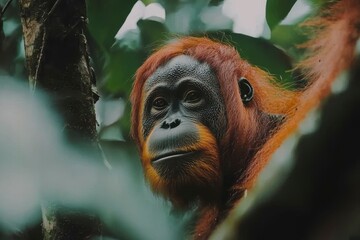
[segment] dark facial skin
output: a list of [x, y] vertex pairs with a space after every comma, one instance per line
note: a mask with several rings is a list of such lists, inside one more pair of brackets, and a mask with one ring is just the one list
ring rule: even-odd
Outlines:
[[201, 63], [192, 57], [184, 55], [180, 55], [172, 59], [164, 65], [158, 68], [153, 75], [149, 77], [144, 86], [145, 94], [145, 103], [142, 122], [144, 133], [144, 139], [148, 138], [148, 148], [154, 157], [151, 159], [152, 165], [159, 173], [165, 177], [168, 175], [173, 176], [175, 169], [179, 170], [183, 165], [196, 160], [198, 153], [185, 150], [190, 146], [195, 144], [201, 140], [201, 134], [197, 125], [201, 124], [209, 129], [216, 139], [220, 139], [224, 133], [224, 129], [226, 129], [226, 118], [224, 105], [216, 75], [206, 63]]

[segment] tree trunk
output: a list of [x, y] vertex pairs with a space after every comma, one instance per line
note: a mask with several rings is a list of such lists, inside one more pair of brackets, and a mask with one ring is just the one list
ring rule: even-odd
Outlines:
[[[4, 37], [3, 27], [3, 21], [1, 17], [0, 20], [0, 53], [2, 50], [3, 43], [5, 36]], [[0, 7], [0, 12], [2, 12], [2, 8], [3, 9], [1, 5]]]
[[[20, 7], [24, 38], [27, 69], [31, 88], [35, 91], [39, 87], [54, 97], [57, 110], [63, 116], [65, 132], [71, 141], [80, 140], [89, 143], [96, 149], [96, 122], [92, 87], [93, 71], [89, 64], [89, 58], [86, 38], [84, 32], [87, 20], [85, 0], [20, 0]], [[101, 236], [101, 225], [97, 216], [90, 214], [86, 214], [47, 202], [42, 207], [44, 239], [67, 239], [90, 239], [95, 236]]]

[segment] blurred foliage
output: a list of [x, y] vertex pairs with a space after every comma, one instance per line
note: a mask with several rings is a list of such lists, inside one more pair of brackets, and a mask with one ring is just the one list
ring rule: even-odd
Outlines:
[[[26, 79], [24, 48], [22, 42], [22, 31], [20, 22], [19, 11], [16, 1], [13, 1], [9, 6], [6, 11], [3, 17], [3, 24], [2, 28], [4, 35], [0, 47], [0, 75], [7, 75], [19, 78], [20, 79]], [[0, 0], [0, 6], [4, 6], [7, 1], [3, 0]]]
[[[281, 25], [281, 21], [286, 17], [296, 1], [268, 0], [266, 7], [266, 15], [267, 23], [271, 30], [271, 39], [256, 38], [232, 32], [232, 22], [221, 12], [223, 1], [215, 1], [203, 0], [199, 1], [179, 0], [168, 1], [164, 0], [157, 0], [163, 6], [166, 12], [166, 18], [164, 22], [142, 19], [137, 22], [138, 29], [134, 31], [129, 31], [120, 39], [114, 39], [115, 34], [122, 25], [136, 1], [109, 1], [105, 4], [99, 0], [88, 1], [89, 28], [92, 50], [96, 57], [95, 61], [98, 79], [98, 86], [103, 98], [125, 98], [126, 109], [123, 115], [119, 120], [119, 125], [126, 140], [129, 135], [129, 115], [130, 107], [128, 99], [135, 71], [152, 51], [172, 38], [184, 35], [205, 36], [223, 41], [232, 44], [236, 47], [243, 58], [269, 72], [282, 82], [292, 86], [292, 67], [294, 59], [296, 60], [301, 52], [296, 48], [296, 44], [302, 43], [305, 39], [296, 25]], [[214, 21], [204, 21], [205, 14], [212, 14]], [[217, 23], [218, 18], [225, 21], [221, 24]], [[144, 1], [145, 5], [156, 1]]]
[[[166, 10], [166, 19], [163, 23], [150, 20], [138, 20], [139, 34], [133, 33], [126, 34], [124, 38], [115, 41], [114, 36], [125, 20], [136, 1], [120, 1], [112, 0], [105, 2], [98, 0], [89, 0], [88, 5], [89, 30], [88, 35], [91, 54], [98, 80], [98, 85], [103, 98], [123, 98], [127, 103], [135, 71], [153, 50], [172, 38], [183, 35], [206, 36], [224, 41], [233, 44], [239, 51], [243, 58], [271, 73], [283, 81], [291, 81], [291, 70], [293, 59], [297, 59], [299, 52], [295, 46], [305, 40], [296, 25], [280, 25], [296, 1], [268, 0], [266, 6], [266, 18], [271, 31], [271, 39], [256, 38], [232, 32], [230, 24], [225, 24], [217, 29], [206, 30], [215, 23], [203, 21], [202, 14], [211, 9], [218, 15], [224, 16], [220, 7], [214, 11], [213, 6], [221, 6], [224, 1], [218, 0], [203, 0], [199, 1], [179, 0], [168, 1], [164, 0], [152, 0], [144, 1], [145, 4], [159, 2]], [[25, 68], [21, 26], [16, 2], [12, 2], [4, 16], [3, 28], [5, 36], [0, 49], [0, 73], [17, 77], [21, 79], [26, 79], [26, 72]], [[125, 135], [128, 131], [129, 124], [123, 124]], [[0, 5], [4, 5], [6, 1], [1, 0]], [[129, 108], [123, 114], [129, 116], [126, 112]]]
[[[222, 4], [227, 0], [144, 0], [145, 5], [156, 2], [161, 4], [165, 8], [166, 16], [165, 21], [156, 21], [149, 19], [138, 19], [137, 24], [138, 29], [127, 32], [121, 39], [115, 39], [116, 34], [125, 21], [136, 1], [122, 0], [87, 0], [88, 8], [88, 30], [87, 34], [90, 52], [97, 77], [97, 84], [101, 97], [96, 110], [98, 117], [100, 138], [106, 154], [115, 169], [121, 161], [127, 161], [136, 166], [137, 170], [134, 174], [140, 178], [139, 161], [131, 141], [129, 141], [130, 115], [129, 95], [136, 70], [151, 52], [173, 38], [185, 35], [204, 36], [220, 40], [235, 46], [243, 58], [276, 76], [281, 82], [289, 84], [293, 83], [291, 70], [294, 60], [298, 59], [301, 52], [296, 48], [297, 44], [304, 42], [305, 38], [297, 26], [297, 22], [286, 26], [282, 22], [297, 1], [293, 0], [268, 0], [266, 6], [266, 18], [270, 33], [270, 38], [261, 37], [257, 38], [233, 32], [233, 21], [222, 12]], [[3, 27], [4, 37], [1, 42], [0, 49], [0, 80], [6, 76], [10, 76], [21, 81], [27, 80], [21, 26], [17, 2], [13, 1], [3, 18]], [[142, 216], [151, 219], [156, 219], [161, 213], [152, 213], [152, 216]], [[310, 0], [315, 4], [321, 2], [320, 0]], [[0, 0], [0, 5], [4, 5], [6, 1]], [[119, 145], [127, 146], [119, 149]], [[112, 107], [117, 104], [122, 107]], [[141, 185], [145, 181], [141, 178]]]
[[210, 6], [213, 5], [218, 5], [222, 3], [224, 1], [222, 0], [211, 0], [209, 4]]
[[295, 4], [296, 0], [267, 0], [266, 9], [266, 19], [270, 29], [272, 29], [282, 21], [287, 15], [293, 6]]

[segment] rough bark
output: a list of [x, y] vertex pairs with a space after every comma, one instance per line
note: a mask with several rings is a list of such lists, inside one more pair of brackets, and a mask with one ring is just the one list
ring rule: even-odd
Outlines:
[[[1, 17], [0, 20], [0, 51], [2, 50], [3, 42], [5, 35], [4, 37], [3, 26], [3, 22]], [[1, 5], [0, 7], [0, 12], [2, 12], [2, 8], [3, 9]]]
[[[96, 123], [92, 85], [93, 74], [90, 65], [86, 38], [84, 32], [86, 25], [86, 7], [85, 0], [19, 0], [24, 38], [27, 69], [31, 88], [35, 91], [40, 88], [50, 94], [55, 100], [55, 105], [59, 113], [63, 116], [65, 133], [72, 140], [80, 140], [96, 147]], [[97, 216], [88, 213], [84, 213], [51, 203], [47, 202], [42, 207], [44, 239], [88, 239], [101, 234], [101, 225]]]

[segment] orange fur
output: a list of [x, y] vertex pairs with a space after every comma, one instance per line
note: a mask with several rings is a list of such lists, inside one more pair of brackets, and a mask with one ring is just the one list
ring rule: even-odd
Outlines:
[[229, 158], [229, 156], [236, 156], [235, 162], [240, 156], [248, 154], [243, 152], [243, 149], [249, 149], [258, 139], [256, 132], [258, 132], [257, 125], [261, 124], [252, 111], [246, 111], [241, 101], [238, 91], [237, 80], [241, 77], [246, 77], [256, 90], [256, 94], [252, 104], [266, 112], [283, 113], [297, 103], [294, 99], [297, 93], [286, 91], [273, 83], [270, 76], [263, 71], [251, 65], [239, 57], [238, 53], [233, 47], [204, 38], [199, 38], [187, 37], [167, 45], [149, 57], [142, 66], [138, 69], [131, 96], [132, 106], [133, 104], [132, 116], [133, 126], [139, 126], [132, 128], [132, 134], [141, 151], [141, 128], [139, 125], [141, 117], [139, 113], [142, 112], [142, 100], [143, 96], [142, 89], [147, 78], [160, 66], [164, 64], [172, 58], [183, 54], [191, 56], [200, 61], [207, 62], [215, 71], [218, 77], [222, 94], [224, 97], [227, 113], [231, 113], [228, 117], [228, 126], [226, 137], [220, 142], [220, 149], [229, 149], [229, 146], [235, 143], [243, 148], [230, 147], [234, 152], [230, 153], [224, 152], [222, 158]]
[[[193, 238], [206, 239], [214, 227], [234, 204], [240, 200], [245, 190], [252, 187], [258, 175], [270, 158], [273, 153], [288, 136], [295, 131], [298, 125], [310, 110], [317, 106], [320, 102], [329, 92], [331, 84], [343, 69], [348, 68], [352, 61], [356, 42], [360, 34], [360, 0], [343, 0], [329, 6], [317, 17], [306, 24], [316, 29], [314, 34], [315, 38], [304, 45], [308, 52], [307, 57], [296, 67], [304, 71], [304, 75], [309, 81], [304, 89], [296, 91], [289, 91], [277, 85], [267, 73], [241, 59], [237, 52], [233, 47], [205, 38], [197, 38], [189, 37], [170, 43], [151, 55], [137, 71], [131, 97], [133, 107], [132, 114], [132, 135], [143, 154], [144, 168], [155, 192], [163, 192], [177, 204], [181, 205], [176, 198], [177, 188], [172, 186], [165, 188], [169, 183], [147, 168], [146, 159], [151, 158], [151, 154], [146, 148], [146, 140], [142, 139], [142, 129], [143, 87], [146, 80], [154, 73], [157, 68], [176, 56], [181, 55], [188, 55], [202, 62], [208, 63], [215, 73], [218, 79], [226, 110], [226, 116], [227, 124], [225, 136], [221, 139], [216, 140], [208, 130], [200, 130], [207, 140], [199, 146], [192, 147], [208, 150], [216, 148], [216, 152], [207, 152], [211, 163], [200, 162], [195, 166], [191, 167], [191, 177], [182, 181], [196, 181], [188, 184], [195, 184], [208, 181], [219, 189], [221, 196], [213, 202], [201, 205], [199, 218]], [[238, 91], [237, 80], [244, 76], [253, 87], [255, 94], [253, 100], [245, 106], [242, 102]], [[284, 116], [283, 122], [276, 124], [274, 118], [268, 118], [269, 114], [279, 114]], [[211, 174], [217, 181], [210, 182]]]
[[289, 135], [295, 131], [301, 121], [307, 114], [312, 109], [317, 106], [324, 97], [329, 94], [331, 84], [342, 71], [350, 66], [354, 57], [356, 43], [360, 35], [360, 1], [356, 0], [344, 0], [338, 2], [322, 12], [320, 16], [306, 23], [305, 25], [314, 27], [314, 34], [316, 37], [302, 46], [308, 50], [308, 54], [307, 58], [298, 64], [297, 68], [302, 70], [309, 82], [305, 89], [299, 96], [295, 103], [296, 109], [290, 107], [287, 113], [288, 119], [279, 130], [264, 146], [257, 154], [249, 167], [241, 186], [236, 186], [242, 189], [251, 188], [257, 176], [269, 159], [271, 155]]
[[[212, 198], [219, 194], [221, 183], [219, 164], [219, 155], [216, 140], [210, 131], [204, 126], [200, 124], [195, 124], [199, 132], [199, 136], [203, 140], [192, 145], [175, 149], [176, 151], [191, 152], [201, 152], [201, 157], [193, 165], [189, 165], [189, 167], [186, 171], [186, 176], [180, 175], [177, 179], [174, 175], [173, 179], [165, 179], [160, 177], [159, 175], [151, 165], [151, 161], [154, 157], [152, 152], [148, 148], [149, 144], [147, 143], [152, 133], [150, 133], [144, 145], [141, 158], [146, 178], [149, 182], [152, 189], [155, 193], [160, 193], [171, 201], [176, 206], [181, 208], [186, 207], [189, 201], [184, 201], [184, 199], [178, 196], [183, 192], [188, 190], [181, 188], [197, 188], [202, 188], [210, 193], [204, 195], [211, 195]], [[193, 196], [187, 196], [191, 198]]]
[[210, 234], [209, 229], [214, 229], [216, 226], [218, 222], [219, 209], [218, 208], [214, 206], [209, 205], [202, 208], [200, 214], [201, 218], [205, 220], [198, 223], [195, 230], [194, 231], [193, 238], [194, 240], [199, 239], [208, 239], [208, 238]]

